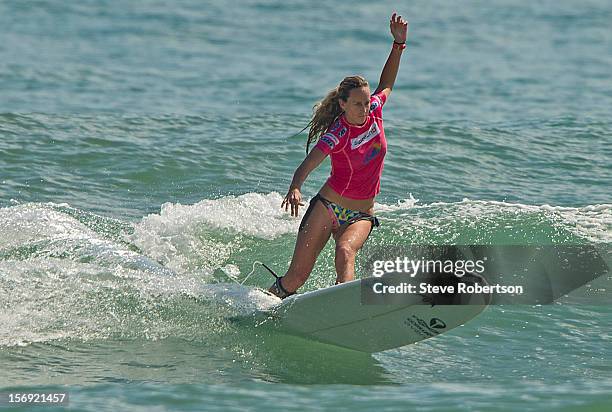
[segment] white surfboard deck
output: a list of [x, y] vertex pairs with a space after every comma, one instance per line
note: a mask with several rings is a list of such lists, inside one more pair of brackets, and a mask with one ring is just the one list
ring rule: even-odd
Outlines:
[[[422, 295], [403, 295], [400, 304], [361, 304], [361, 279], [349, 282], [288, 297], [278, 306], [266, 314], [275, 318], [282, 331], [342, 347], [364, 352], [372, 353], [408, 345], [441, 334], [464, 324], [482, 312], [490, 301], [490, 295], [462, 295], [462, 304], [452, 305], [432, 305], [425, 302]], [[481, 285], [487, 282], [478, 280]]]
[[[471, 260], [487, 260], [487, 277], [493, 285], [497, 282], [524, 286], [525, 293], [513, 295], [467, 294], [443, 296], [437, 295], [435, 304], [431, 305], [424, 300], [432, 297], [415, 294], [403, 295], [391, 304], [362, 304], [362, 282], [370, 282], [376, 278], [367, 278], [291, 296], [269, 310], [255, 314], [256, 319], [273, 319], [283, 332], [359, 351], [372, 353], [407, 345], [439, 335], [464, 324], [478, 315], [491, 303], [548, 304], [586, 284], [610, 273], [609, 250], [586, 245], [554, 245], [537, 247], [509, 245], [504, 247], [490, 246], [463, 246], [460, 251]], [[481, 276], [469, 274], [459, 279], [464, 283], [488, 285], [487, 280]], [[405, 274], [391, 274], [390, 284], [397, 284]], [[589, 299], [596, 297], [591, 291]], [[451, 275], [452, 281], [460, 281]]]

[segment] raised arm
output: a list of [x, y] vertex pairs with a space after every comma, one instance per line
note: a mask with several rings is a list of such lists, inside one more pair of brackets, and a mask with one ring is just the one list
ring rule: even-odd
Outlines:
[[394, 43], [388, 58], [383, 68], [376, 92], [382, 91], [388, 97], [395, 82], [399, 67], [402, 53], [406, 43], [408, 28], [408, 22], [394, 12], [390, 20], [390, 30], [394, 39]]

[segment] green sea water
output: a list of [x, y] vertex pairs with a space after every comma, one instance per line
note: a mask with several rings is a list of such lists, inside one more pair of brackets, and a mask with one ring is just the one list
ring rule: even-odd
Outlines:
[[[271, 283], [270, 275], [253, 264], [257, 259], [283, 271], [291, 260], [299, 221], [279, 208], [294, 171], [304, 157], [306, 133], [295, 135], [308, 121], [312, 105], [348, 74], [363, 74], [374, 87], [390, 48], [388, 17], [396, 9], [410, 22], [409, 39], [396, 84], [384, 111], [388, 153], [375, 211], [382, 224], [370, 237], [362, 254], [388, 244], [592, 244], [606, 251], [612, 237], [612, 75], [612, 5], [605, 1], [477, 2], [337, 2], [207, 1], [166, 1], [0, 2], [0, 392], [69, 392], [69, 404], [43, 410], [220, 410], [607, 411], [612, 408], [612, 308], [603, 303], [492, 306], [460, 328], [413, 345], [369, 355], [290, 336], [269, 328], [244, 327], [227, 320], [269, 306], [270, 302], [254, 291]], [[304, 291], [334, 284], [333, 241], [323, 251]], [[307, 200], [323, 185], [330, 168], [328, 159], [307, 180], [302, 191]], [[599, 287], [609, 291], [611, 278], [603, 278]], [[4, 404], [0, 409], [29, 410]]]

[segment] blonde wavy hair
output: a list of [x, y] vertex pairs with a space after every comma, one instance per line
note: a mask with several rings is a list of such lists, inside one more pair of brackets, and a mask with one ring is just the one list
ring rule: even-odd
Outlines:
[[339, 98], [346, 102], [352, 89], [364, 87], [369, 87], [369, 84], [364, 77], [356, 75], [345, 77], [337, 87], [329, 91], [327, 95], [320, 101], [313, 106], [313, 114], [311, 119], [307, 126], [303, 129], [310, 128], [306, 145], [306, 154], [308, 154], [309, 147], [312, 142], [316, 142], [325, 132], [331, 125], [343, 112], [339, 104]]

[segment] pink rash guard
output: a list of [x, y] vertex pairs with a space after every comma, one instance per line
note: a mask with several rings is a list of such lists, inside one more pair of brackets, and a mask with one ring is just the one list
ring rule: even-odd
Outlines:
[[350, 125], [346, 120], [344, 115], [335, 121], [321, 137], [315, 146], [324, 153], [330, 155], [332, 167], [327, 183], [331, 188], [342, 196], [353, 199], [366, 199], [375, 197], [380, 191], [380, 180], [383, 169], [383, 161], [387, 148], [383, 127], [382, 108], [386, 100], [386, 95], [380, 92], [370, 97], [370, 111], [365, 123], [361, 126]]

